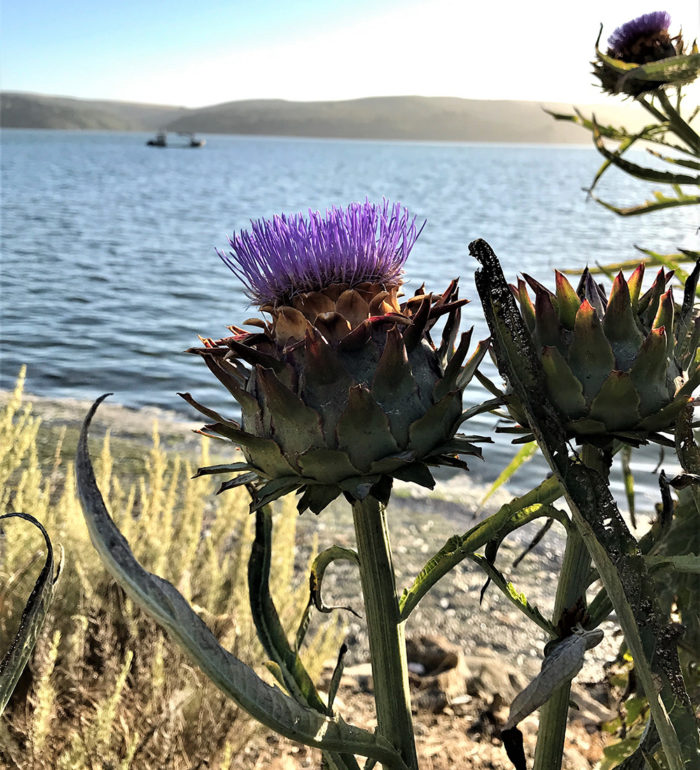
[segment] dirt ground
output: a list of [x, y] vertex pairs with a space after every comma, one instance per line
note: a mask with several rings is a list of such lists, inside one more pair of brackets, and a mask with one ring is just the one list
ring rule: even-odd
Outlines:
[[[414, 709], [416, 742], [421, 770], [513, 770], [513, 765], [509, 762], [499, 736], [499, 731], [508, 714], [508, 706], [497, 695], [490, 704], [481, 698], [466, 696], [437, 714], [426, 708]], [[243, 770], [296, 770], [300, 768], [321, 769], [321, 752], [291, 742], [275, 735], [262, 735], [253, 740], [235, 765]], [[610, 741], [610, 735], [600, 731], [594, 717], [589, 713], [584, 716], [576, 715], [568, 725], [563, 770], [592, 770], [601, 759], [604, 746]], [[338, 696], [344, 717], [351, 723], [371, 728], [376, 727], [371, 694], [364, 692], [358, 686], [342, 686]], [[532, 761], [537, 733], [537, 715], [528, 718], [520, 724], [529, 767]], [[600, 714], [608, 714], [607, 709], [602, 705]], [[414, 690], [414, 703], [417, 694]]]

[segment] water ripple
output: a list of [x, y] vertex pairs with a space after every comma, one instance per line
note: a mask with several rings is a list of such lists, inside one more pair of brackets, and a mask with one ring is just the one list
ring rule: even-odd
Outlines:
[[[1, 388], [11, 388], [21, 363], [29, 362], [28, 389], [40, 395], [91, 399], [101, 392], [115, 391], [117, 400], [131, 406], [155, 405], [191, 416], [191, 409], [174, 395], [177, 390], [190, 390], [213, 407], [230, 411], [229, 399], [197, 358], [181, 352], [197, 342], [197, 334], [216, 337], [226, 334], [226, 327], [253, 314], [239, 283], [213, 251], [236, 229], [248, 226], [251, 218], [385, 196], [400, 201], [428, 224], [406, 267], [407, 293], [426, 281], [429, 289], [441, 291], [452, 277], [461, 276], [462, 293], [474, 300], [473, 275], [476, 265], [468, 256], [467, 243], [480, 236], [490, 241], [512, 279], [522, 269], [551, 284], [551, 269], [634, 258], [634, 243], [665, 251], [694, 246], [696, 222], [690, 211], [681, 209], [626, 221], [587, 201], [584, 192], [600, 162], [589, 148], [379, 142], [218, 136], [209, 138], [206, 149], [192, 153], [156, 152], [145, 146], [146, 135], [133, 134], [5, 130], [2, 151], [2, 206]], [[649, 194], [622, 174], [611, 174], [599, 191], [605, 198], [630, 204]], [[474, 325], [476, 339], [488, 336], [475, 300], [464, 311], [464, 325]], [[494, 452], [497, 463], [512, 456], [514, 450], [501, 437]], [[476, 387], [467, 396], [476, 403], [484, 394]], [[488, 416], [475, 422], [479, 431], [489, 427]]]

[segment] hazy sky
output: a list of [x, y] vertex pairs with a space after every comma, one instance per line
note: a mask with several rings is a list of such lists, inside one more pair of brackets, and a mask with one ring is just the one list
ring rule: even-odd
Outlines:
[[604, 23], [604, 41], [617, 25], [643, 13], [664, 8], [672, 14], [672, 33], [681, 26], [690, 41], [700, 32], [700, 5], [697, 0], [669, 0], [663, 6], [622, 0], [588, 0], [584, 2], [503, 0], [246, 0], [4, 0], [0, 32], [0, 80], [3, 89], [92, 98], [118, 99], [195, 107], [246, 98], [282, 98], [296, 100], [342, 99], [379, 95], [411, 94], [584, 103], [602, 101], [598, 90], [592, 86], [589, 65], [600, 21]]

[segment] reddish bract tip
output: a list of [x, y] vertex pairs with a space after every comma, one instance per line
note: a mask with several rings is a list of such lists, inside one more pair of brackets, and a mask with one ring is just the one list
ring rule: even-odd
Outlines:
[[630, 297], [628, 284], [624, 277], [624, 276], [621, 270], [614, 279], [608, 301], [608, 312], [612, 306], [614, 306], [616, 300], [620, 297], [629, 302]]

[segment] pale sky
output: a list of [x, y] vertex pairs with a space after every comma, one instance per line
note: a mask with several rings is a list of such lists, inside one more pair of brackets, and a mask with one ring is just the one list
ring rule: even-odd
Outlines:
[[682, 26], [686, 41], [700, 35], [700, 3], [696, 0], [667, 0], [663, 6], [622, 0], [590, 0], [586, 2], [502, 0], [355, 0], [339, 2], [332, 0], [101, 0], [4, 0], [0, 31], [0, 84], [2, 89], [88, 98], [102, 98], [197, 107], [242, 99], [337, 100], [368, 96], [413, 95], [590, 103], [606, 101], [592, 82], [589, 65], [600, 22], [604, 23], [603, 42], [621, 23], [649, 11], [668, 10], [672, 18], [671, 34]]

